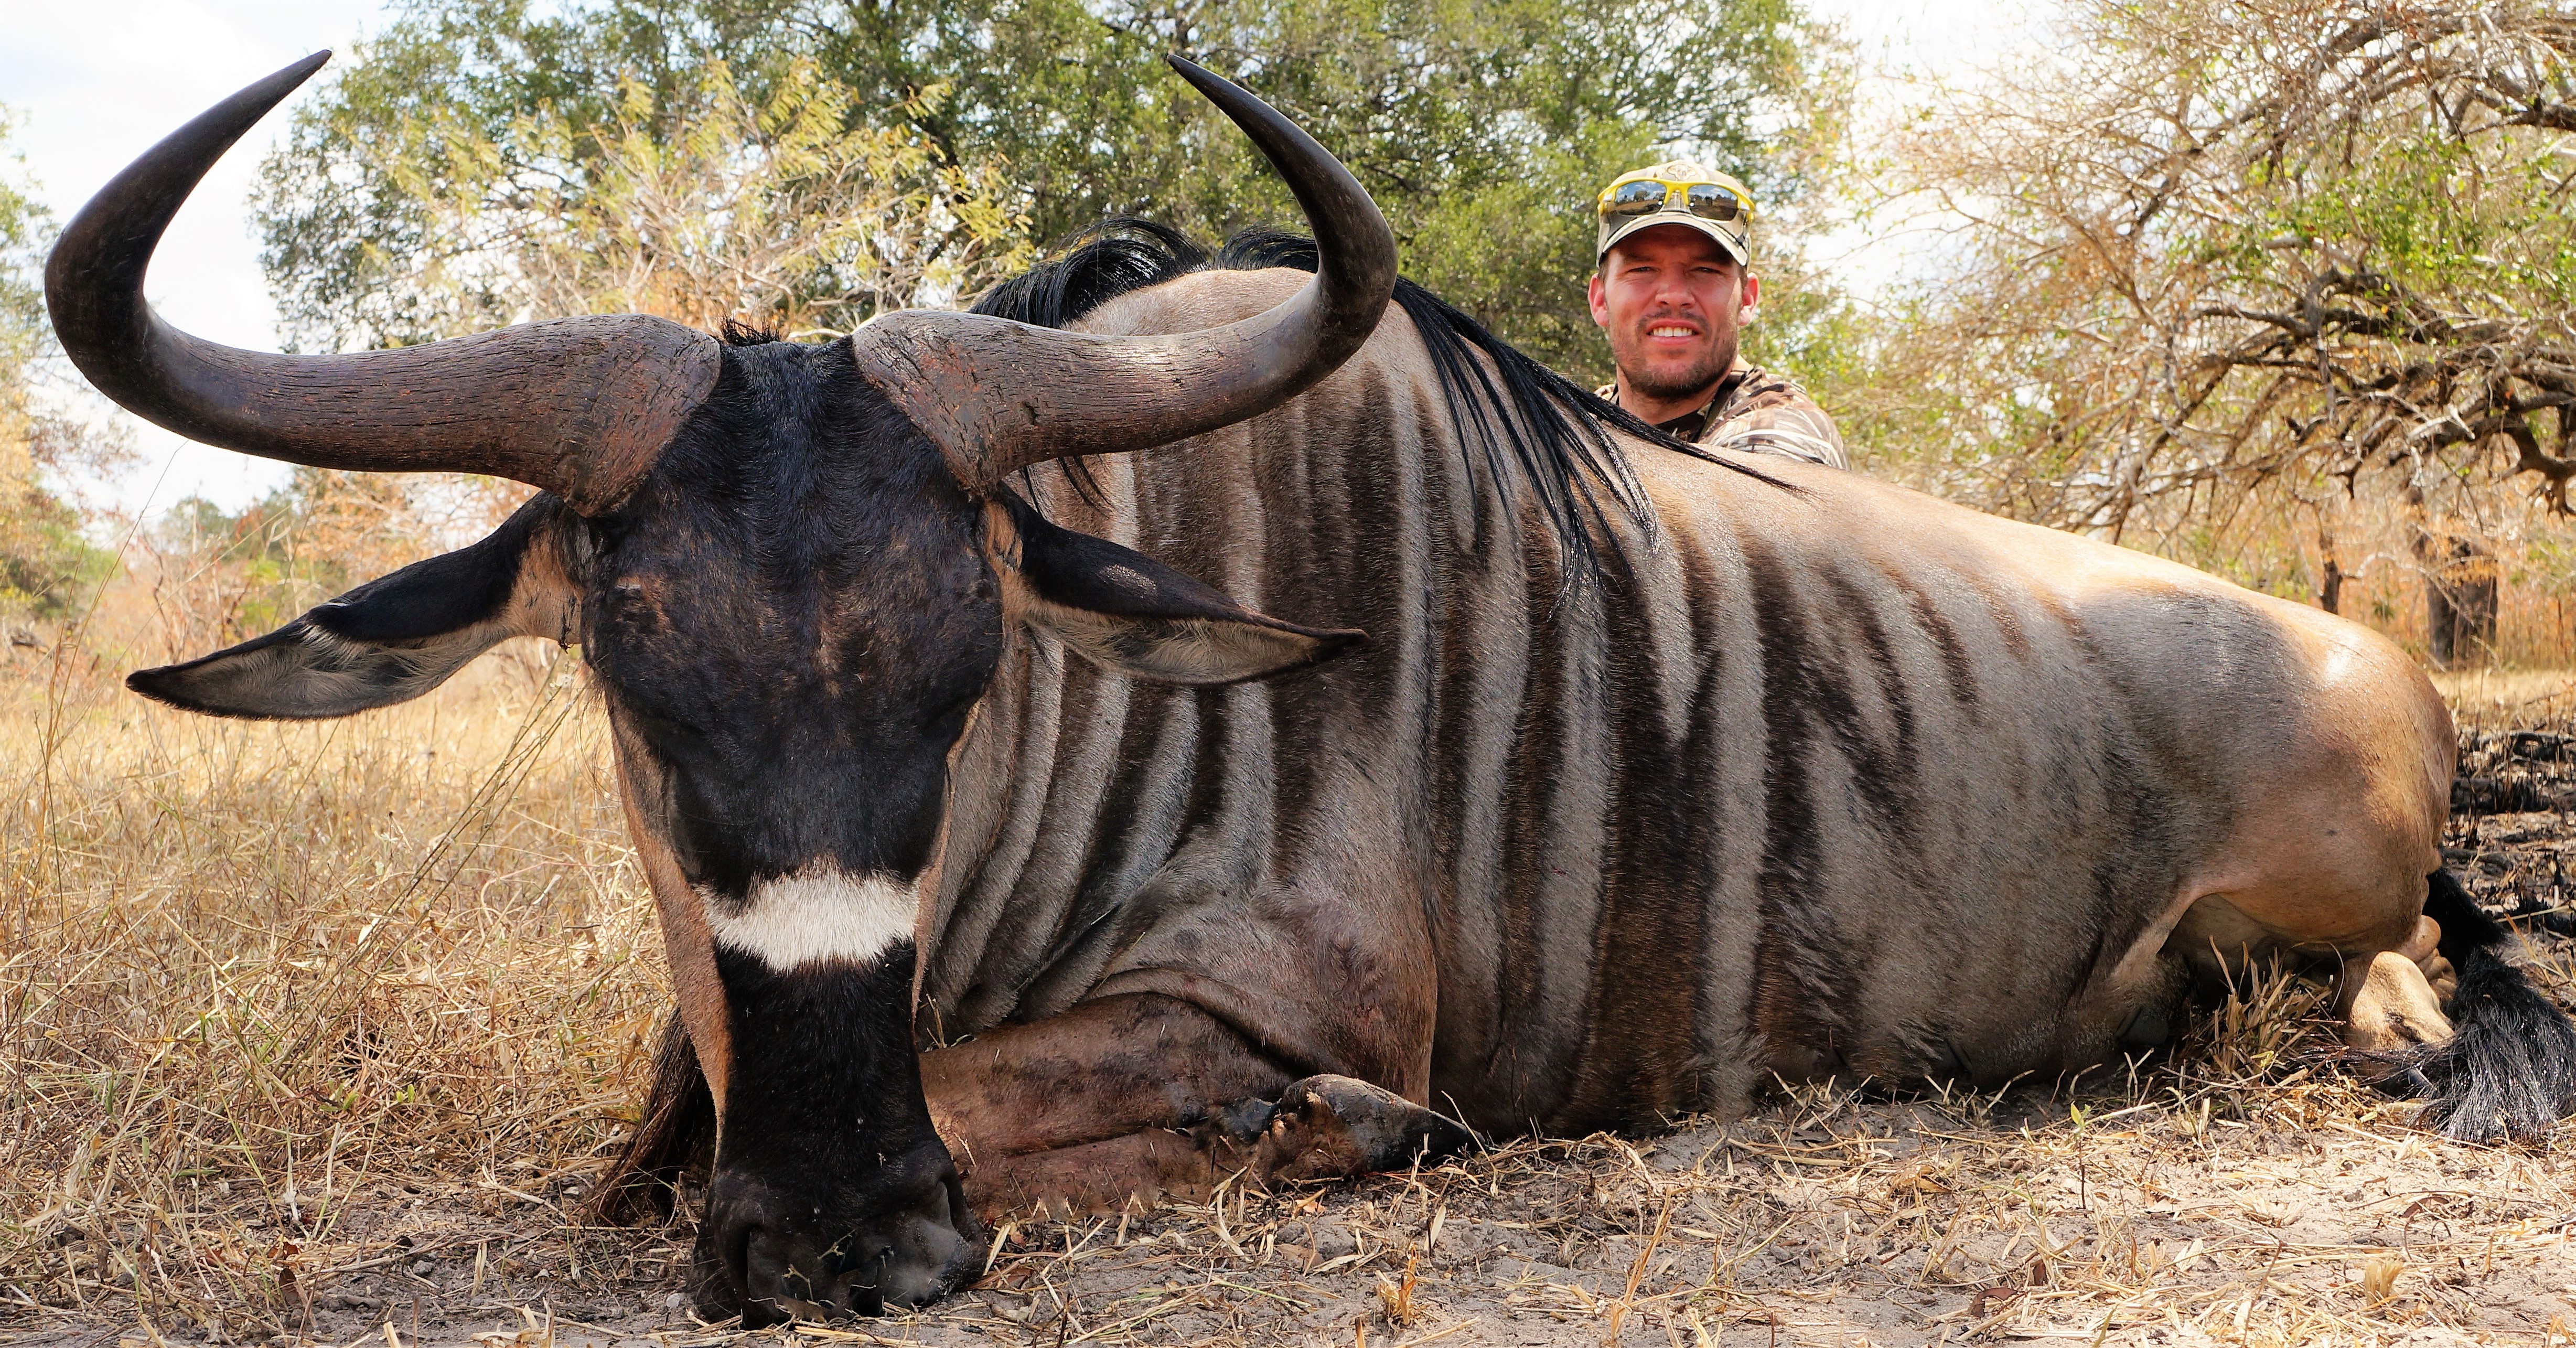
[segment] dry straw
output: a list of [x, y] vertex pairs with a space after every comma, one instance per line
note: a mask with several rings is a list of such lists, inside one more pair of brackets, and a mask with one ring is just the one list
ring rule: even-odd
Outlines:
[[[11, 877], [10, 948], [0, 967], [8, 1098], [0, 1117], [0, 1175], [9, 1220], [0, 1229], [0, 1299], [147, 1318], [164, 1331], [257, 1338], [291, 1329], [340, 1268], [386, 1253], [386, 1218], [434, 1205], [492, 1216], [567, 1178], [619, 1125], [640, 1045], [666, 997], [650, 915], [639, 906], [596, 722], [570, 663], [531, 679], [503, 664], [483, 669], [454, 694], [353, 721], [277, 727], [188, 717], [148, 706], [114, 686], [111, 668], [67, 647], [26, 658], [0, 682], [0, 791], [17, 803], [0, 822], [0, 873]], [[407, 1249], [448, 1238], [423, 1227]]]

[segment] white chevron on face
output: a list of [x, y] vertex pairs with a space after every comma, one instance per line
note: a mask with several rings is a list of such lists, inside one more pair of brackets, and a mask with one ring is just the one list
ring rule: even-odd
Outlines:
[[864, 966], [913, 934], [917, 887], [911, 882], [886, 874], [853, 875], [821, 863], [794, 874], [755, 883], [741, 900], [728, 899], [702, 887], [699, 891], [715, 945], [758, 958], [775, 971], [784, 972], [832, 959]]

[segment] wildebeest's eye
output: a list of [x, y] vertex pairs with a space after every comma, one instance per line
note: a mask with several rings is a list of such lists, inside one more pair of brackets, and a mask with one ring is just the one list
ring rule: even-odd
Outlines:
[[651, 590], [632, 580], [617, 582], [607, 587], [603, 607], [609, 615], [626, 622], [651, 622], [658, 617], [660, 606]]

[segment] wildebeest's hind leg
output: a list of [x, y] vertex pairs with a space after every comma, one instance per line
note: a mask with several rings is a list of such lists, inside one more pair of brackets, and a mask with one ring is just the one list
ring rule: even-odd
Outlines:
[[931, 1112], [963, 1175], [970, 1202], [995, 1217], [1043, 1205], [1056, 1212], [1115, 1210], [1132, 1195], [1199, 1197], [1234, 1170], [1250, 1169], [1266, 1180], [1324, 1178], [1403, 1166], [1420, 1153], [1454, 1151], [1471, 1140], [1465, 1129], [1382, 1087], [1333, 1074], [1298, 1077], [1198, 1006], [1157, 994], [1131, 994], [1082, 1003], [1053, 1018], [1002, 1027], [922, 1057], [922, 1082]]
[[2536, 1136], [2576, 1108], [2576, 1023], [2514, 963], [2517, 942], [2503, 925], [2480, 910], [2455, 876], [2446, 870], [2431, 874], [2424, 914], [2437, 929], [2440, 952], [2457, 970], [2456, 989], [2449, 999], [2449, 1035], [2392, 1054], [2429, 1101], [2423, 1120], [2464, 1141]]
[[2455, 1028], [2442, 1009], [2456, 989], [2458, 980], [2449, 961], [2439, 951], [2442, 928], [2431, 917], [2419, 918], [2415, 933], [2400, 946], [2349, 961], [2339, 974], [2338, 1009], [2345, 1022], [2345, 1038], [2367, 1078], [2376, 1080], [2399, 1072], [2396, 1059], [2415, 1046], [2450, 1040]]
[[[2268, 949], [2305, 953], [2341, 945], [2338, 1009], [2353, 1067], [2363, 1078], [2428, 1101], [2422, 1120], [2463, 1141], [2535, 1136], [2576, 1108], [2576, 1024], [2515, 964], [2513, 935], [2481, 911], [2449, 871], [2434, 871], [2401, 906], [2381, 891], [2376, 905], [2386, 919], [2377, 937], [2301, 940], [2300, 914], [2284, 905], [2270, 910], [2242, 895], [2202, 899], [2176, 932], [2184, 952], [2236, 950], [2223, 966], [2231, 970]], [[2258, 912], [2275, 935], [2265, 941], [2244, 915]], [[2367, 913], [2371, 905], [2355, 901], [2350, 907]]]

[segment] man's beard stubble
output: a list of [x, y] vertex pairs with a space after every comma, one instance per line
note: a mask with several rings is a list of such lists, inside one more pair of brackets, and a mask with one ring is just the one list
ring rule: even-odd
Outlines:
[[1728, 334], [1709, 354], [1708, 358], [1689, 367], [1686, 373], [1667, 379], [1648, 373], [1625, 371], [1627, 386], [1642, 396], [1660, 401], [1674, 401], [1709, 390], [1732, 369], [1740, 348], [1740, 335]]

